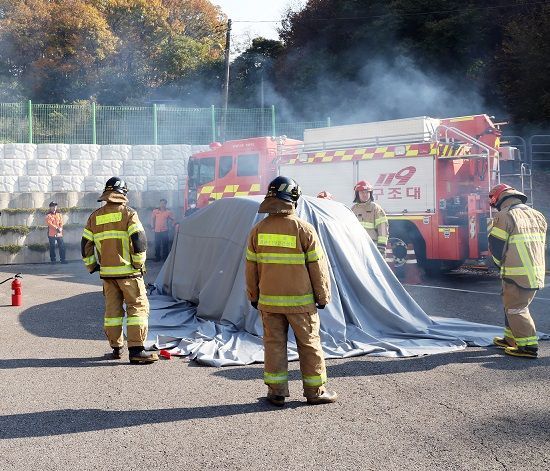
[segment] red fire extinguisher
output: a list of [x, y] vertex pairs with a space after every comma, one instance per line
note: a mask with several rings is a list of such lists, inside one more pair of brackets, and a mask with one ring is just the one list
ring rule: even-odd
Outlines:
[[21, 278], [22, 278], [20, 274], [16, 274], [13, 280], [11, 285], [12, 291], [12, 306], [21, 306], [22, 304], [22, 285]]
[[12, 291], [12, 306], [22, 306], [22, 285], [21, 281], [22, 277], [20, 272], [12, 277], [8, 278], [0, 283], [0, 285], [5, 283], [10, 280], [13, 280], [11, 285]]

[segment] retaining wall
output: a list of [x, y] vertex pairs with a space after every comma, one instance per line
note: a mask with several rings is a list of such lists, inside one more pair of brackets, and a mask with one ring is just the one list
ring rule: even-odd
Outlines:
[[148, 226], [152, 209], [158, 206], [160, 198], [166, 198], [177, 219], [183, 217], [183, 198], [188, 158], [193, 153], [205, 150], [207, 146], [174, 145], [164, 146], [113, 146], [46, 144], [0, 144], [0, 264], [21, 263], [36, 263], [49, 261], [47, 230], [45, 226], [45, 217], [50, 201], [56, 201], [63, 214], [65, 223], [64, 238], [67, 248], [67, 260], [80, 260], [80, 240], [85, 223], [91, 211], [101, 206], [97, 201], [107, 179], [115, 175], [125, 179], [130, 189], [128, 196], [131, 206], [136, 209], [145, 228], [151, 245], [154, 237]]

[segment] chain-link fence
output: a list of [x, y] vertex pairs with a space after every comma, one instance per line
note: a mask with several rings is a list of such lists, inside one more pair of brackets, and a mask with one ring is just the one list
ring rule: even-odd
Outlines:
[[303, 139], [303, 129], [330, 125], [330, 120], [305, 122], [278, 123], [276, 108], [247, 109], [193, 108], [168, 107], [164, 105], [155, 105], [144, 107], [86, 105], [63, 105], [35, 104], [29, 103], [0, 104], [0, 143], [23, 143], [112, 144], [144, 145], [157, 144], [207, 144], [213, 141], [222, 141], [255, 137], [285, 135], [290, 138]]

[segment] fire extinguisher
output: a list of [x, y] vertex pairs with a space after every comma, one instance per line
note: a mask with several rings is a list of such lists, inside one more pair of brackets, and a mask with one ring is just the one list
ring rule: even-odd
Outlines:
[[13, 280], [11, 284], [12, 294], [12, 306], [22, 306], [22, 285], [21, 281], [22, 277], [20, 272], [12, 277], [8, 278], [0, 283], [0, 285], [10, 280]]

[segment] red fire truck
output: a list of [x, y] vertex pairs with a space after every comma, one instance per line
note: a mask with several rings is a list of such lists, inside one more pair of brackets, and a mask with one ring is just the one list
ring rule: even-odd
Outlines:
[[[373, 183], [375, 198], [389, 216], [392, 248], [396, 257], [407, 258], [397, 252], [412, 243], [419, 263], [428, 271], [437, 272], [459, 267], [467, 259], [483, 259], [487, 253], [487, 224], [491, 214], [486, 199], [490, 188], [500, 180], [500, 162], [518, 159], [517, 148], [500, 146], [501, 131], [486, 114], [445, 119], [423, 117], [305, 130], [303, 141], [280, 138], [258, 138], [212, 144], [210, 150], [193, 155], [189, 162], [187, 202], [196, 202], [199, 208], [213, 200], [225, 197], [265, 194], [267, 185], [278, 173], [298, 180], [304, 194], [315, 195], [323, 190], [332, 193], [337, 200], [349, 206], [354, 196], [353, 187], [358, 180], [367, 180]], [[522, 164], [522, 171], [514, 174], [523, 179], [529, 174]]]

